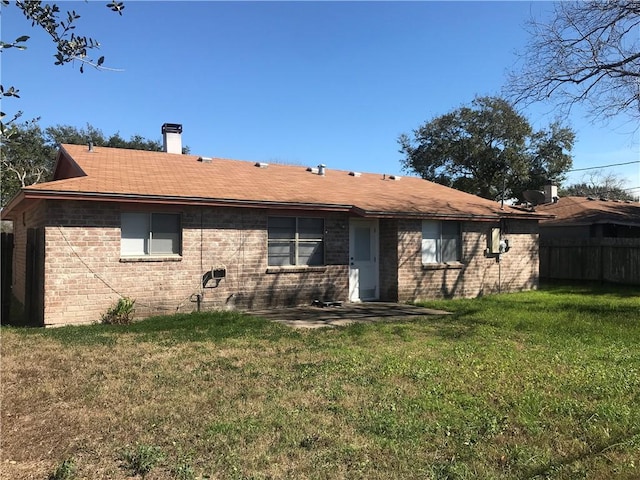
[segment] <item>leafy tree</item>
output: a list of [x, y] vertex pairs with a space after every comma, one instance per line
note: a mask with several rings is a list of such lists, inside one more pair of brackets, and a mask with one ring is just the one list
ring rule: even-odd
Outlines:
[[90, 142], [96, 146], [100, 146], [151, 151], [162, 151], [163, 147], [162, 142], [155, 140], [148, 140], [139, 135], [134, 135], [128, 140], [123, 139], [118, 132], [109, 136], [105, 136], [101, 130], [87, 124], [86, 128], [78, 128], [66, 125], [59, 125], [46, 128], [47, 141], [53, 144], [60, 144], [64, 143], [73, 144], [87, 144]]
[[554, 3], [554, 14], [549, 22], [530, 21], [528, 25], [531, 41], [528, 47], [521, 55], [522, 69], [513, 72], [510, 76], [507, 91], [513, 100], [528, 103], [545, 100], [551, 97], [557, 98], [566, 112], [576, 103], [585, 104], [595, 118], [605, 119], [621, 113], [628, 113], [634, 118], [640, 118], [640, 37], [638, 30], [640, 23], [640, 3], [636, 0], [626, 0], [558, 2]]
[[[31, 21], [31, 26], [41, 28], [49, 35], [56, 49], [54, 65], [62, 65], [73, 62], [80, 62], [80, 72], [83, 73], [85, 65], [104, 70], [104, 56], [100, 56], [96, 61], [88, 56], [88, 51], [100, 47], [99, 42], [92, 38], [76, 34], [76, 23], [81, 17], [75, 10], [67, 10], [64, 15], [57, 4], [33, 0], [23, 1], [19, 0], [14, 2], [15, 7], [21, 11], [27, 21]], [[16, 132], [9, 127], [23, 114], [18, 111], [7, 121], [5, 112], [0, 112], [0, 135], [9, 136]], [[8, 49], [26, 50], [26, 44], [30, 37], [26, 35], [22, 35], [11, 42], [0, 41], [0, 53]], [[0, 85], [0, 97], [10, 97], [19, 98], [19, 90], [14, 86]], [[113, 0], [106, 5], [110, 10], [121, 15], [124, 8], [124, 3]], [[11, 3], [9, 0], [0, 0], [2, 7], [9, 7]]]
[[59, 125], [48, 127], [45, 132], [47, 141], [55, 145], [66, 143], [80, 145], [85, 145], [92, 141], [94, 145], [103, 145], [106, 141], [105, 137], [102, 131], [99, 129], [87, 124], [85, 128], [79, 128], [68, 125]]
[[435, 118], [413, 131], [413, 138], [406, 134], [399, 136], [400, 152], [406, 155], [402, 161], [405, 171], [416, 173], [426, 179], [489, 199], [521, 198], [522, 191], [539, 188], [548, 180], [560, 183], [565, 178], [564, 174], [572, 165], [571, 151], [575, 136], [572, 130], [555, 121], [547, 129], [534, 132], [526, 118], [517, 112], [507, 100], [497, 97], [476, 97], [470, 106], [464, 106], [444, 115]]
[[35, 120], [14, 126], [15, 134], [5, 139], [0, 146], [0, 156], [1, 168], [0, 172], [1, 188], [0, 202], [2, 207], [23, 187], [49, 179], [55, 160], [55, 148], [48, 143], [43, 132]]
[[[139, 135], [134, 135], [128, 140], [123, 139], [118, 132], [106, 137], [101, 130], [87, 124], [86, 128], [78, 128], [66, 125], [59, 125], [47, 128], [43, 131], [35, 120], [13, 126], [14, 134], [9, 137], [2, 137], [0, 144], [0, 158], [2, 168], [0, 172], [1, 186], [1, 205], [3, 206], [23, 187], [44, 181], [49, 180], [53, 172], [58, 145], [62, 143], [79, 144], [87, 144], [91, 142], [96, 146], [100, 146], [152, 151], [162, 151], [163, 147], [160, 141], [146, 139]], [[184, 146], [183, 153], [189, 153], [189, 148]]]
[[614, 174], [605, 174], [600, 170], [595, 170], [586, 177], [582, 182], [573, 184], [559, 190], [559, 196], [578, 196], [613, 199], [633, 201], [637, 199], [625, 188], [626, 182]]

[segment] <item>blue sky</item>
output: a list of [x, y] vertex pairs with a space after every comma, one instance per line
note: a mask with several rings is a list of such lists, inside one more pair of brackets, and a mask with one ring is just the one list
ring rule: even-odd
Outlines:
[[[162, 123], [183, 123], [183, 142], [195, 154], [255, 161], [278, 162], [368, 172], [402, 174], [397, 138], [433, 118], [470, 103], [476, 95], [500, 95], [508, 69], [518, 61], [515, 52], [524, 48], [528, 39], [523, 27], [529, 17], [544, 18], [554, 5], [546, 2], [166, 2], [126, 1], [122, 17], [107, 10], [105, 1], [60, 2], [62, 9], [75, 9], [81, 16], [76, 33], [96, 38], [102, 45], [94, 57], [106, 56], [105, 65], [122, 71], [98, 71], [88, 68], [80, 75], [79, 65], [53, 66], [54, 46], [43, 33], [31, 27], [14, 6], [2, 8], [2, 39], [6, 42], [24, 34], [32, 36], [25, 51], [7, 50], [1, 54], [3, 85], [19, 87], [21, 99], [4, 99], [2, 110], [8, 113], [23, 109], [25, 120], [40, 115], [40, 125], [95, 126], [108, 135], [117, 132], [126, 138], [134, 134], [159, 141]], [[640, 160], [637, 126], [623, 117], [608, 125], [593, 125], [579, 108], [563, 121], [578, 133], [573, 153], [575, 169]], [[522, 111], [536, 128], [546, 127], [557, 116], [552, 104], [541, 104]], [[602, 170], [627, 180], [626, 187], [640, 187], [640, 163]], [[569, 183], [579, 182], [588, 171], [571, 173]]]

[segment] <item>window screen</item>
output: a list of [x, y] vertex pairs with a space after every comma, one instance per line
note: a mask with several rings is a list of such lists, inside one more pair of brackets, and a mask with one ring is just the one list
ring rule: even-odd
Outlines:
[[285, 217], [268, 217], [268, 265], [273, 266], [308, 265], [324, 265], [324, 222], [323, 218]]
[[460, 226], [459, 222], [451, 221], [438, 221], [424, 220], [422, 226], [422, 264], [444, 263], [460, 261], [461, 257], [461, 239]]
[[121, 255], [126, 256], [164, 255], [180, 253], [181, 231], [180, 214], [125, 212], [121, 214]]

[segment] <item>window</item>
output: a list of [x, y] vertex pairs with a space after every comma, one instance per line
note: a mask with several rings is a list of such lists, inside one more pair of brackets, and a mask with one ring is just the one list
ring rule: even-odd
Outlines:
[[459, 222], [451, 221], [423, 221], [422, 228], [422, 264], [457, 262], [461, 261], [461, 238]]
[[324, 265], [324, 220], [319, 218], [276, 217], [268, 217], [268, 266]]
[[179, 214], [154, 213], [133, 213], [127, 212], [121, 214], [121, 255], [126, 256], [169, 255], [178, 255], [180, 251], [181, 230]]

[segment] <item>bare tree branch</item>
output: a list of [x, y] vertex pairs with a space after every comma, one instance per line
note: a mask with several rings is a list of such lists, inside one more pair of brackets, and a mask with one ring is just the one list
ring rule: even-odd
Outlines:
[[640, 120], [640, 2], [627, 0], [595, 1], [591, 0], [584, 2], [559, 2], [555, 6], [553, 19], [547, 23], [533, 19], [527, 24], [532, 41], [520, 57], [523, 64], [521, 69], [510, 73], [506, 93], [513, 102], [528, 104], [555, 99], [559, 107], [567, 113], [578, 103], [586, 104], [593, 118], [605, 119], [623, 113]]

